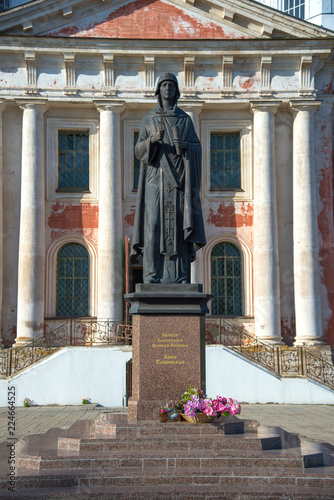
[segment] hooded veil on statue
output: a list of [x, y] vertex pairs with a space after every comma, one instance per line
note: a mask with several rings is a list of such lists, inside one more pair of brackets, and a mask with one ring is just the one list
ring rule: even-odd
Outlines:
[[[201, 169], [201, 146], [190, 117], [176, 105], [180, 94], [177, 79], [172, 73], [166, 73], [158, 79], [156, 94], [159, 105], [148, 113], [142, 122], [138, 139], [135, 149], [136, 156], [141, 162], [131, 254], [131, 259], [135, 260], [138, 255], [143, 255], [143, 283], [190, 283], [191, 262], [195, 259], [195, 252], [206, 244], [200, 197]], [[163, 109], [160, 89], [162, 82], [170, 81], [175, 84], [176, 92], [170, 107]], [[177, 136], [183, 141], [186, 149], [177, 152], [173, 140]], [[150, 138], [160, 131], [164, 130], [163, 139], [153, 143]]]

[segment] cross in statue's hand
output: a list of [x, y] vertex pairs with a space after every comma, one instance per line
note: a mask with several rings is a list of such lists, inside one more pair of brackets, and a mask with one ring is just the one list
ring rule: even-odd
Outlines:
[[166, 116], [166, 112], [165, 114], [164, 111], [162, 107], [160, 107], [158, 113], [158, 114], [160, 117], [160, 131], [163, 131], [163, 116]]

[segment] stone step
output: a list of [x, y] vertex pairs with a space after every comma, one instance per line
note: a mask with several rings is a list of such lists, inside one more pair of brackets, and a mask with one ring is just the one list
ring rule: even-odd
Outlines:
[[[198, 500], [209, 499], [230, 500], [234, 498], [245, 500], [313, 500], [333, 500], [333, 496], [331, 492], [327, 491], [327, 495], [322, 488], [286, 486], [281, 485], [247, 486], [243, 485], [239, 486], [224, 484], [220, 486], [207, 484], [203, 485], [155, 485], [114, 487], [109, 486], [103, 487], [70, 486], [66, 487], [22, 489], [17, 490], [19, 497], [32, 500], [41, 499], [43, 500], [52, 498], [78, 500], [89, 499], [93, 498], [107, 500], [121, 499], [152, 500], [180, 500], [196, 499]], [[9, 499], [13, 499], [13, 494], [5, 494], [0, 498]]]
[[124, 437], [128, 439], [135, 439], [147, 436], [162, 436], [173, 435], [177, 436], [184, 435], [193, 434], [207, 437], [216, 435], [243, 434], [245, 430], [245, 422], [237, 419], [220, 423], [192, 424], [184, 421], [180, 422], [171, 422], [161, 423], [149, 422], [138, 425], [120, 424], [108, 421], [108, 414], [102, 414], [99, 419], [95, 422], [95, 433], [102, 435]]
[[289, 468], [318, 467], [323, 465], [323, 453], [314, 453], [301, 457], [299, 450], [289, 450], [289, 454], [285, 450], [267, 451], [243, 450], [242, 454], [237, 450], [224, 450], [224, 457], [218, 450], [198, 449], [196, 454], [182, 450], [145, 450], [129, 452], [120, 451], [91, 453], [82, 452], [72, 456], [46, 456], [20, 455], [18, 463], [19, 467], [38, 470], [94, 468], [135, 467], [141, 467], [145, 473], [153, 467], [160, 467], [167, 471], [187, 467], [203, 468], [210, 467], [276, 467]]
[[190, 435], [177, 439], [173, 436], [169, 436], [156, 437], [151, 439], [148, 437], [135, 440], [116, 439], [83, 439], [60, 437], [58, 440], [58, 449], [69, 451], [113, 451], [154, 450], [185, 450], [187, 451], [205, 448], [212, 450], [236, 449], [247, 450], [272, 450], [281, 449], [282, 445], [280, 436], [276, 436], [260, 438], [254, 437], [232, 436], [225, 436], [215, 435], [213, 439], [208, 440], [198, 436]]
[[[97, 424], [113, 430], [113, 435], [101, 435], [95, 432], [84, 433], [73, 430], [53, 442], [52, 447], [47, 440], [29, 448], [30, 453], [19, 457], [16, 479], [16, 488], [22, 498], [98, 498], [139, 498], [143, 499], [172, 498], [207, 498], [278, 499], [332, 499], [334, 488], [334, 467], [324, 467], [322, 462], [333, 463], [317, 444], [307, 443], [295, 436], [288, 436], [279, 429], [262, 428], [252, 421], [241, 420], [235, 417], [222, 424], [190, 424], [186, 422], [144, 422], [129, 425], [125, 417], [104, 414]], [[0, 498], [7, 498], [8, 478], [3, 476], [0, 480]], [[239, 434], [241, 427], [245, 434]], [[228, 434], [232, 430], [238, 434]], [[288, 449], [279, 449], [285, 445]]]
[[[19, 475], [16, 480], [16, 488], [24, 490], [31, 488], [52, 488], [76, 486], [91, 488], [102, 486], [119, 487], [141, 487], [153, 485], [190, 485], [223, 485], [224, 489], [229, 486], [248, 487], [254, 485], [261, 487], [266, 486], [272, 488], [279, 486], [291, 488], [321, 488], [332, 493], [334, 489], [334, 472], [324, 468], [322, 472], [316, 473], [293, 468], [288, 471], [278, 469], [274, 467], [265, 469], [257, 467], [251, 469], [247, 467], [234, 469], [228, 468], [213, 467], [202, 471], [186, 468], [179, 471], [166, 471], [161, 468], [144, 475], [141, 468], [130, 468], [126, 469], [118, 468], [111, 470], [98, 469], [94, 471], [87, 469], [71, 471], [57, 471], [52, 475], [48, 470], [39, 475]], [[0, 498], [2, 498], [2, 493], [8, 486], [6, 477], [1, 479], [0, 486]]]

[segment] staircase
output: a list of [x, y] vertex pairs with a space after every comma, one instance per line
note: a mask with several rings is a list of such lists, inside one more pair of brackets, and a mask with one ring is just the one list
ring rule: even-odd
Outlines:
[[[94, 428], [89, 432], [74, 427], [58, 438], [58, 449], [50, 450], [50, 440], [36, 444], [19, 457], [16, 484], [16, 494], [23, 498], [136, 498], [145, 499], [166, 498], [170, 499], [183, 498], [293, 499], [332, 499], [334, 488], [334, 458], [330, 450], [276, 428], [272, 430], [259, 426], [257, 422], [228, 416], [224, 423], [192, 424], [185, 422], [143, 422], [139, 424], [129, 424], [126, 415], [103, 413], [95, 422]], [[11, 498], [6, 496], [7, 480], [4, 476], [0, 483], [0, 498]]]
[[131, 325], [123, 324], [119, 324], [108, 319], [102, 320], [79, 318], [59, 321], [49, 320], [44, 326], [44, 335], [21, 344], [16, 344], [12, 347], [4, 348], [0, 348], [0, 379], [10, 377], [21, 371], [50, 356], [64, 347], [69, 346], [111, 346], [120, 344], [131, 345], [132, 340], [131, 335], [132, 329]]
[[257, 338], [244, 328], [237, 325], [222, 318], [208, 318], [206, 321], [206, 344], [221, 344], [230, 349], [236, 352], [245, 358], [265, 368], [280, 377], [301, 377], [310, 379], [320, 383], [333, 390], [334, 390], [334, 367], [332, 359], [332, 353], [329, 345], [311, 346], [312, 347], [300, 346], [272, 345]]

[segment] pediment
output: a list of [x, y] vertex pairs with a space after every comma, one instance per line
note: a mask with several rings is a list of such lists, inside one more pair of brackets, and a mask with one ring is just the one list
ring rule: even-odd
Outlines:
[[44, 34], [55, 36], [93, 37], [104, 38], [123, 38], [138, 39], [145, 38], [152, 39], [217, 38], [221, 39], [234, 38], [245, 38], [249, 37], [242, 30], [224, 26], [220, 23], [207, 19], [199, 12], [191, 12], [163, 0], [137, 0], [112, 10], [103, 11], [92, 20], [92, 16], [81, 19], [74, 25], [70, 24], [62, 29], [53, 31]]
[[13, 35], [92, 38], [137, 39], [211, 39], [297, 38], [334, 37], [333, 32], [289, 16], [251, 0], [136, 0], [125, 2], [121, 0], [36, 0], [0, 14], [0, 34]]

